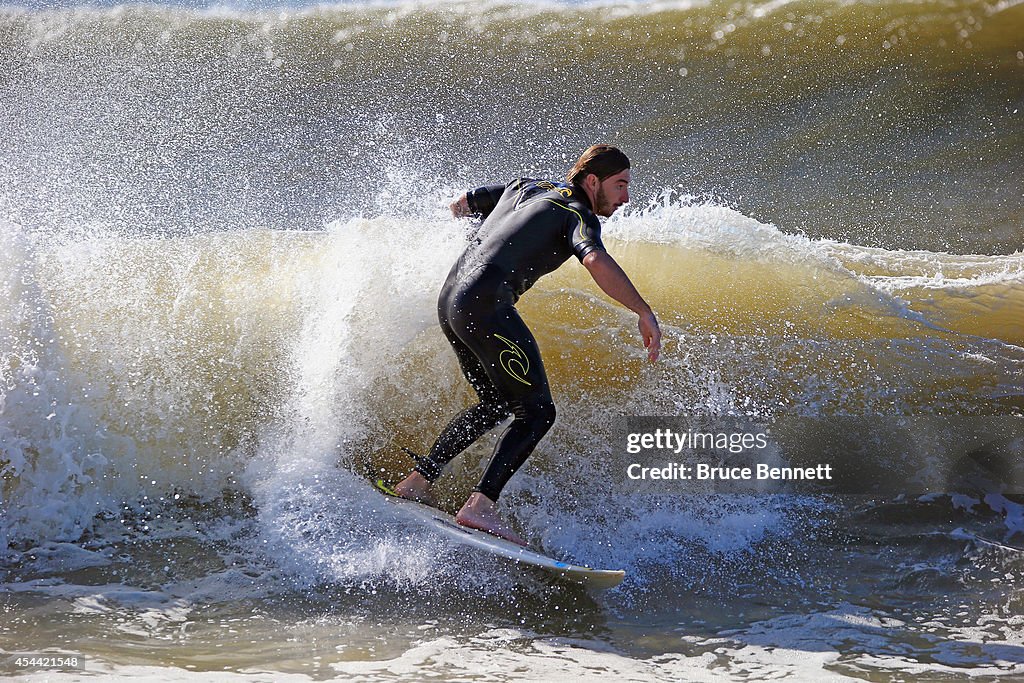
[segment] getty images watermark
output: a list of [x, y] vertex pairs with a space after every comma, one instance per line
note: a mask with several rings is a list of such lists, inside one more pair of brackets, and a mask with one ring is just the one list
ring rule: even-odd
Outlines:
[[963, 490], [994, 490], [1006, 493], [1024, 493], [1024, 418], [1013, 416], [955, 417], [933, 416], [901, 417], [779, 418], [762, 423], [746, 418], [669, 417], [623, 417], [615, 439], [621, 446], [614, 468], [630, 488], [665, 491], [692, 491], [866, 493], [923, 493]]
[[[778, 467], [761, 461], [751, 465], [728, 465], [720, 458], [715, 463], [698, 461], [688, 464], [681, 462], [669, 462], [663, 466], [645, 466], [637, 462], [627, 465], [627, 477], [632, 480], [644, 479], [659, 480], [737, 481], [766, 480], [776, 481], [799, 480], [832, 480], [832, 464], [820, 464], [809, 467]], [[770, 444], [767, 432], [725, 431], [680, 431], [660, 427], [651, 432], [643, 431], [629, 432], [626, 439], [626, 453], [633, 455], [647, 452], [670, 453], [678, 457], [684, 450], [688, 453], [704, 453], [718, 457], [718, 453], [734, 455], [752, 451], [764, 451]]]

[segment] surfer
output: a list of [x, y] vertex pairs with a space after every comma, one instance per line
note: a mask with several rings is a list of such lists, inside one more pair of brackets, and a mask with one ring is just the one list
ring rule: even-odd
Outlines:
[[480, 398], [478, 403], [455, 416], [442, 431], [426, 457], [417, 457], [415, 469], [393, 489], [402, 497], [433, 503], [431, 486], [453, 458], [511, 414], [515, 417], [499, 439], [484, 475], [456, 516], [458, 524], [488, 532], [522, 545], [527, 543], [500, 518], [494, 506], [505, 484], [522, 465], [555, 421], [555, 408], [537, 343], [514, 307], [520, 296], [538, 280], [575, 254], [605, 293], [638, 315], [638, 327], [651, 363], [659, 356], [661, 334], [655, 314], [602, 244], [599, 216], [608, 217], [629, 200], [630, 162], [624, 153], [609, 145], [596, 145], [587, 149], [568, 173], [566, 183], [520, 178], [503, 185], [490, 185], [471, 190], [450, 204], [455, 217], [477, 216], [483, 221], [449, 274], [438, 299], [439, 324], [457, 356], [462, 371]]

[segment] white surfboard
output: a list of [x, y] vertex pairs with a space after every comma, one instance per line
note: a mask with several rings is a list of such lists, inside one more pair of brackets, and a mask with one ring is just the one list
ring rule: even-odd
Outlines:
[[377, 480], [375, 487], [387, 496], [388, 500], [431, 528], [443, 533], [453, 541], [477, 548], [495, 555], [542, 569], [569, 580], [596, 589], [608, 589], [620, 584], [626, 573], [621, 570], [596, 569], [559, 561], [527, 548], [485, 532], [465, 527], [456, 523], [453, 517], [436, 508], [397, 496], [383, 481]]

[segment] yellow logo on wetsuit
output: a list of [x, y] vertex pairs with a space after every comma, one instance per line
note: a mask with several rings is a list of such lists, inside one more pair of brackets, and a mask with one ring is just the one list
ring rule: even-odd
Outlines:
[[543, 180], [536, 183], [541, 188], [551, 191], [556, 191], [565, 198], [569, 198], [572, 196], [572, 192], [571, 188], [557, 186], [549, 181]]
[[533, 386], [525, 378], [529, 371], [529, 359], [518, 345], [501, 335], [496, 334], [492, 335], [505, 343], [509, 348], [502, 351], [499, 357], [500, 362], [504, 370], [511, 376], [518, 381], [529, 386]]

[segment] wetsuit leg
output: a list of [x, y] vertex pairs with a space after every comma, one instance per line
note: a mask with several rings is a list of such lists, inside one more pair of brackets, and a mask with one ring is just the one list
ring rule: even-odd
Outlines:
[[488, 375], [511, 407], [514, 419], [501, 436], [483, 476], [475, 490], [496, 501], [507, 482], [525, 462], [536, 446], [554, 423], [556, 414], [543, 364], [536, 341], [514, 307], [502, 306], [495, 312], [486, 327], [491, 333], [475, 335], [469, 346], [482, 360]]
[[449, 319], [453, 289], [451, 284], [447, 284], [439, 299], [438, 316], [442, 330], [456, 354], [462, 372], [480, 399], [477, 404], [459, 413], [446, 425], [426, 456], [418, 461], [415, 470], [432, 482], [438, 478], [447, 464], [481, 436], [492, 429], [509, 416], [511, 409], [496, 386], [492, 383], [479, 359], [452, 329]]
[[459, 282], [454, 268], [438, 301], [439, 322], [458, 358], [463, 372], [480, 397], [480, 403], [460, 413], [446, 426], [432, 448], [429, 455], [418, 463], [416, 470], [431, 481], [435, 480], [449, 461], [511, 413], [515, 418], [500, 438], [480, 484], [473, 489], [496, 501], [506, 483], [526, 460], [555, 421], [555, 409], [537, 342], [502, 289], [503, 281], [499, 274], [487, 269]]

